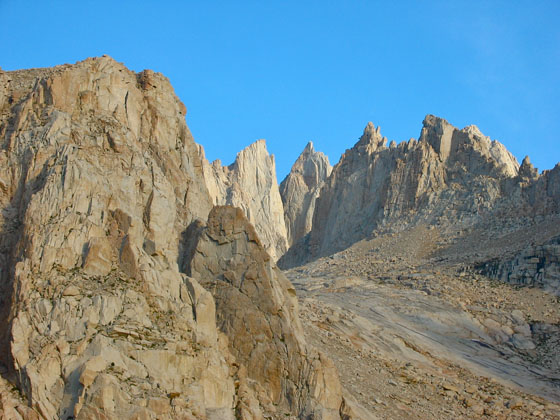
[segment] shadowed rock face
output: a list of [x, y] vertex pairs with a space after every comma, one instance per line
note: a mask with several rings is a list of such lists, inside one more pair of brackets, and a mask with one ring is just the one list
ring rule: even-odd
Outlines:
[[295, 162], [289, 174], [282, 182], [280, 186], [280, 192], [284, 208], [284, 214], [288, 238], [288, 243], [291, 245], [311, 231], [315, 204], [325, 181], [331, 173], [332, 169], [328, 159], [323, 153], [314, 151], [313, 144], [309, 142], [302, 153]]
[[216, 302], [217, 320], [220, 330], [228, 336], [231, 352], [246, 370], [251, 388], [261, 401], [264, 411], [280, 413], [288, 412], [301, 418], [319, 418], [324, 419], [339, 418], [342, 402], [341, 390], [337, 375], [330, 361], [307, 346], [298, 316], [298, 306], [294, 288], [272, 261], [262, 246], [255, 231], [240, 209], [226, 206], [215, 208], [211, 211], [206, 228], [200, 230], [191, 252], [192, 256], [186, 271], [212, 293]]
[[215, 161], [210, 165], [204, 158], [204, 176], [212, 201], [216, 205], [231, 205], [241, 208], [248, 219], [255, 227], [265, 249], [275, 261], [285, 253], [288, 247], [286, 228], [283, 206], [277, 183], [274, 156], [268, 154], [264, 140], [259, 140], [239, 152], [234, 163], [229, 166], [222, 166], [219, 160]]
[[557, 295], [560, 296], [560, 236], [558, 236], [542, 244], [536, 245], [530, 245], [512, 255], [504, 253], [498, 258], [478, 264], [477, 269], [490, 277], [496, 278], [508, 283], [519, 285], [537, 286]]

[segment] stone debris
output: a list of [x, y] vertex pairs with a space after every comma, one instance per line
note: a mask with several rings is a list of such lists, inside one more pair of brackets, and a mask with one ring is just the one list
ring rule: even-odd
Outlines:
[[533, 286], [539, 287], [549, 291], [560, 296], [560, 236], [557, 236], [541, 245], [531, 245], [513, 255], [508, 259], [506, 255], [478, 264], [477, 268], [480, 272], [489, 276], [514, 285]]
[[[356, 397], [357, 401], [380, 418], [395, 419], [439, 419], [443, 418], [474, 419], [494, 418], [521, 419], [534, 418], [535, 410], [542, 414], [543, 418], [560, 419], [560, 395], [556, 386], [560, 366], [559, 341], [560, 308], [556, 297], [540, 289], [518, 289], [472, 272], [459, 276], [454, 264], [432, 265], [431, 256], [439, 251], [437, 232], [426, 227], [420, 227], [395, 235], [382, 235], [367, 241], [361, 241], [344, 251], [285, 272], [296, 288], [300, 299], [302, 320], [307, 340], [322, 349], [334, 362], [338, 369], [343, 387]], [[533, 346], [517, 346], [516, 337], [522, 337]], [[401, 257], [394, 258], [398, 249]]]

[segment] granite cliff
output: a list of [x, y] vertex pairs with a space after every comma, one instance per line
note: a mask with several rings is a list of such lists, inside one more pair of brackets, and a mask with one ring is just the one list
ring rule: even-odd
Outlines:
[[560, 165], [540, 174], [525, 157], [520, 167], [503, 145], [482, 135], [474, 125], [459, 130], [442, 119], [428, 115], [418, 139], [399, 144], [389, 142], [369, 123], [357, 144], [345, 153], [324, 183], [316, 201], [311, 230], [291, 247], [279, 262], [287, 277], [293, 282], [302, 303], [304, 328], [308, 339], [332, 357], [339, 368], [341, 383], [366, 407], [383, 419], [409, 419], [560, 418], [558, 374], [560, 367], [560, 277]]
[[279, 262], [282, 267], [289, 267], [343, 250], [357, 241], [388, 231], [396, 232], [420, 224], [466, 229], [491, 219], [496, 227], [512, 218], [524, 223], [521, 219], [539, 214], [545, 218], [558, 213], [560, 198], [558, 191], [558, 167], [539, 176], [527, 159], [520, 168], [515, 159], [502, 144], [485, 136], [473, 125], [460, 130], [440, 118], [428, 114], [424, 121], [419, 140], [412, 139], [397, 145], [394, 141], [387, 147], [387, 139], [370, 122], [355, 146], [345, 152], [326, 180], [316, 201], [311, 230], [306, 236], [299, 240]]
[[311, 231], [315, 204], [325, 180], [329, 177], [332, 168], [327, 157], [321, 152], [315, 152], [312, 142], [309, 142], [292, 167], [290, 172], [280, 185], [280, 192], [283, 202], [288, 242], [290, 246]]
[[[332, 363], [306, 345], [301, 336], [297, 309], [289, 282], [281, 276], [248, 221], [236, 209], [234, 231], [225, 227], [232, 210], [211, 210], [216, 199], [208, 191], [204, 170], [205, 161], [185, 124], [186, 109], [164, 76], [147, 70], [137, 74], [106, 56], [52, 68], [0, 73], [0, 184], [1, 338], [2, 376], [16, 385], [21, 397], [2, 391], [2, 414], [11, 418], [79, 419], [124, 418], [246, 419], [299, 417], [329, 419], [350, 416]], [[223, 323], [232, 308], [223, 302], [224, 295], [211, 284], [222, 276], [213, 259], [233, 251], [224, 245], [208, 258], [208, 271], [198, 253], [190, 263], [197, 225], [208, 219], [208, 233], [196, 243], [196, 249], [212, 249], [214, 237], [238, 247], [240, 265], [231, 271], [252, 288], [253, 305], [239, 310], [241, 319], [250, 318], [257, 334], [238, 323], [226, 328]], [[245, 344], [259, 348], [266, 333], [271, 332], [276, 339], [253, 358], [243, 352], [235, 339], [237, 332], [245, 337]], [[260, 143], [246, 153], [266, 153]], [[229, 293], [248, 291], [235, 282]], [[197, 267], [189, 278], [180, 267]], [[277, 189], [274, 178], [267, 178], [267, 188]], [[304, 376], [297, 376], [294, 369], [305, 369]], [[242, 169], [236, 181], [242, 182], [245, 173]]]
[[241, 208], [255, 228], [265, 248], [275, 261], [285, 253], [288, 247], [284, 212], [277, 182], [274, 156], [269, 155], [264, 140], [259, 140], [239, 152], [234, 163], [228, 166], [222, 166], [219, 160], [210, 164], [204, 159], [203, 171], [205, 179], [213, 204], [218, 205], [231, 205]]
[[222, 332], [228, 337], [229, 349], [244, 368], [245, 381], [244, 385], [263, 401], [267, 412], [278, 410], [297, 414], [299, 418], [335, 419], [340, 417], [339, 412], [342, 405], [342, 395], [336, 371], [329, 360], [306, 344], [298, 315], [298, 305], [295, 289], [273, 262], [270, 255], [264, 251], [257, 234], [240, 209], [232, 207], [216, 207], [211, 211], [206, 228], [200, 225], [196, 227], [187, 268], [187, 273], [212, 292], [216, 302], [217, 322]]

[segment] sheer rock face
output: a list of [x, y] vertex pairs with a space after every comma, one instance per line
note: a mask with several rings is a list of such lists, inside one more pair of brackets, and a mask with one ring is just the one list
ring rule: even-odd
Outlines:
[[320, 193], [321, 188], [333, 169], [327, 157], [323, 153], [314, 151], [313, 144], [309, 142], [302, 153], [295, 162], [290, 172], [280, 185], [280, 192], [284, 207], [284, 214], [286, 225], [288, 241], [290, 246], [311, 231], [312, 227], [313, 216], [316, 201]]
[[[254, 354], [261, 360], [250, 365], [242, 352], [231, 353], [240, 343], [231, 344], [216, 324], [215, 302], [210, 292], [178, 269], [199, 231], [186, 228], [208, 218], [213, 199], [208, 192], [203, 167], [205, 162], [185, 123], [185, 107], [175, 96], [167, 78], [150, 71], [135, 74], [107, 56], [54, 68], [0, 73], [0, 273], [1, 325], [0, 372], [13, 379], [31, 406], [26, 415], [49, 419], [134, 418], [259, 419], [270, 401], [280, 401], [315, 418], [339, 418], [340, 389], [333, 365], [308, 349], [301, 339], [301, 329], [287, 281], [279, 276], [265, 251], [236, 242], [235, 259], [271, 274], [270, 282], [254, 283], [253, 300], [259, 304], [242, 311], [244, 318], [254, 320], [258, 333], [270, 331], [289, 342], [284, 353], [269, 350], [263, 336], [236, 323], [240, 335], [257, 344]], [[256, 145], [239, 164], [238, 178], [247, 182], [245, 165], [253, 158], [262, 159], [264, 146]], [[261, 387], [255, 386], [246, 368], [265, 363], [258, 373]], [[5, 413], [18, 404], [0, 388]], [[255, 182], [273, 182], [261, 166], [254, 176]], [[243, 218], [242, 228], [256, 238], [255, 232]], [[229, 328], [227, 332], [234, 338], [238, 332]], [[296, 367], [304, 372], [296, 376]]]
[[425, 119], [420, 138], [388, 147], [386, 138], [381, 136], [380, 129], [369, 122], [357, 144], [343, 155], [327, 180], [316, 202], [311, 233], [293, 247], [279, 263], [284, 267], [294, 266], [308, 258], [327, 255], [343, 249], [379, 229], [401, 229], [419, 221], [437, 224], [460, 220], [467, 223], [477, 220], [480, 212], [487, 210], [502, 196], [503, 181], [517, 176], [519, 166], [514, 158], [501, 144], [482, 135], [474, 125], [459, 130], [442, 119], [429, 115]]
[[298, 316], [298, 306], [294, 288], [277, 267], [263, 247], [255, 230], [245, 217], [240, 209], [226, 206], [213, 208], [206, 227], [200, 226], [196, 229], [199, 233], [191, 248], [187, 272], [213, 293], [216, 303], [217, 321], [220, 328], [229, 338], [230, 350], [247, 373], [249, 386], [258, 397], [264, 411], [274, 414], [289, 412], [299, 418], [339, 419], [342, 403], [341, 388], [332, 362], [306, 345], [302, 328]]
[[283, 255], [288, 248], [286, 227], [282, 202], [277, 183], [274, 157], [268, 154], [264, 140], [259, 140], [240, 152], [232, 166], [222, 166], [219, 160], [215, 161], [210, 165], [205, 159], [204, 174], [209, 193], [215, 205], [231, 205], [241, 208], [249, 220], [254, 226], [264, 247], [275, 261]]
[[185, 109], [164, 77], [148, 70], [137, 75], [106, 56], [50, 69], [0, 73], [1, 99], [0, 201], [2, 208], [1, 254], [3, 347], [2, 357], [17, 379], [19, 388], [42, 418], [105, 418], [205, 416], [217, 419], [234, 417], [235, 389], [228, 359], [227, 340], [216, 331], [213, 298], [197, 282], [180, 273], [176, 263], [179, 253], [179, 233], [195, 218], [206, 217], [212, 205], [203, 180], [201, 158], [184, 121]]

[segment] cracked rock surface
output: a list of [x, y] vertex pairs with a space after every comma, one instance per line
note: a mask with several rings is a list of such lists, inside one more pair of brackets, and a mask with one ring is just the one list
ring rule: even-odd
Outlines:
[[[275, 367], [282, 367], [282, 376], [299, 357], [277, 347], [257, 359], [266, 364], [258, 373], [265, 391], [255, 386], [247, 373], [246, 358], [217, 326], [215, 297], [197, 281], [181, 272], [191, 237], [188, 227], [207, 218], [213, 204], [203, 174], [203, 158], [185, 123], [186, 110], [163, 75], [147, 70], [137, 74], [106, 56], [52, 68], [0, 73], [0, 295], [1, 301], [0, 326], [2, 374], [0, 414], [5, 418], [84, 419], [261, 419], [264, 412], [275, 418], [294, 418], [304, 407], [312, 418], [341, 418], [342, 395], [336, 372], [328, 359], [315, 356], [308, 358], [309, 382], [294, 380], [300, 387], [278, 386]], [[274, 292], [267, 289], [275, 284], [261, 270], [252, 277], [262, 296], [262, 307], [250, 307], [244, 314], [258, 325], [270, 324], [282, 328], [282, 336], [299, 344], [297, 311], [289, 306], [290, 328], [280, 311], [269, 311], [276, 303], [276, 294], [290, 283], [284, 278]], [[237, 241], [247, 266], [271, 261], [264, 248], [251, 252], [251, 241], [244, 247]], [[292, 399], [284, 412], [273, 404], [286, 400]], [[246, 339], [259, 344], [262, 337], [248, 335]], [[251, 332], [239, 324], [239, 335]], [[244, 229], [255, 233], [244, 218]], [[200, 275], [199, 281], [213, 280]]]

